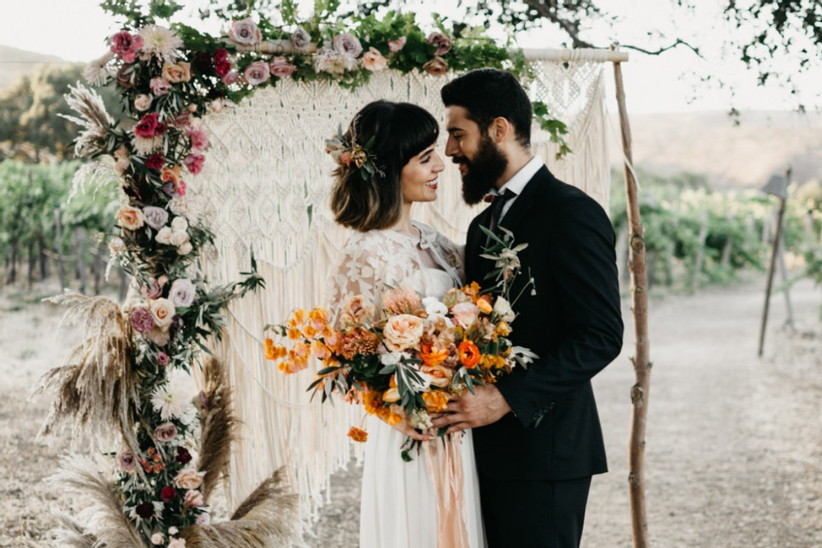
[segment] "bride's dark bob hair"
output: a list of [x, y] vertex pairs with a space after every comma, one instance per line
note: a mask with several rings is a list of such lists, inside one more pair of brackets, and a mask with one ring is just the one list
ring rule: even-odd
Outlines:
[[362, 147], [374, 137], [373, 152], [377, 172], [364, 179], [356, 165], [346, 166], [340, 165], [333, 173], [335, 179], [331, 197], [331, 208], [338, 223], [362, 232], [390, 227], [398, 221], [401, 213], [402, 197], [400, 178], [403, 167], [415, 156], [436, 142], [439, 132], [438, 124], [432, 115], [421, 107], [408, 103], [398, 103], [380, 100], [370, 103], [360, 110], [354, 118], [344, 136], [350, 144], [353, 140]]

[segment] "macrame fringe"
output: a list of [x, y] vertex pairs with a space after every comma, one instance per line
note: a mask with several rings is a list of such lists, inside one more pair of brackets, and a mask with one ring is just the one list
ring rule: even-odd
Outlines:
[[[363, 105], [377, 99], [413, 102], [432, 112], [444, 128], [445, 112], [438, 92], [447, 79], [416, 72], [404, 75], [386, 71], [373, 74], [369, 85], [352, 92], [326, 82], [298, 83], [285, 79], [274, 89], [264, 88], [238, 106], [225, 109], [204, 119], [212, 138], [208, 164], [188, 187], [216, 236], [216, 257], [203, 262], [206, 276], [216, 284], [238, 279], [253, 250], [267, 289], [231, 304], [223, 343], [214, 352], [226, 364], [239, 427], [231, 452], [228, 498], [230, 507], [241, 500], [276, 468], [285, 467], [283, 475], [291, 490], [300, 494], [300, 522], [309, 525], [328, 496], [329, 476], [363, 454], [344, 436], [350, 426], [360, 422], [361, 410], [339, 402], [334, 406], [310, 402], [306, 390], [311, 374], [285, 376], [264, 360], [262, 326], [283, 321], [294, 308], [305, 308], [326, 303], [327, 278], [349, 233], [335, 224], [328, 206], [333, 162], [324, 151], [324, 142], [339, 125], [345, 126]], [[574, 153], [559, 162], [554, 160], [556, 149], [545, 133], [535, 127], [532, 137], [533, 147], [559, 178], [582, 188], [607, 210], [610, 179], [607, 150], [602, 63], [577, 57], [565, 63], [534, 61], [536, 80], [526, 85], [531, 97], [545, 102], [553, 115], [569, 124], [568, 142]], [[478, 210], [462, 203], [460, 172], [447, 161], [435, 203], [416, 205], [411, 215], [458, 242], [464, 241], [464, 231]], [[446, 132], [441, 131], [438, 151], [444, 150]]]

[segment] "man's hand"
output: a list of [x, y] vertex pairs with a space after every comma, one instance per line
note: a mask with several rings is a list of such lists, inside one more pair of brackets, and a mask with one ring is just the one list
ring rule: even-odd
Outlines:
[[448, 426], [447, 434], [453, 433], [494, 423], [511, 411], [510, 407], [496, 387], [492, 385], [481, 385], [475, 387], [475, 393], [465, 392], [463, 396], [452, 398], [447, 405], [446, 412], [438, 415], [433, 419], [433, 425], [437, 428]]

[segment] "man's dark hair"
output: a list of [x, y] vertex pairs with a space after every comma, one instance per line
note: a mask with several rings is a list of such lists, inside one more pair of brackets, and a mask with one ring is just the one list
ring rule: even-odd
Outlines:
[[497, 117], [504, 117], [513, 125], [518, 142], [525, 147], [530, 146], [530, 139], [532, 119], [532, 108], [530, 100], [521, 85], [513, 75], [505, 71], [491, 68], [485, 68], [472, 71], [451, 81], [441, 89], [441, 97], [445, 106], [459, 106], [465, 108], [470, 119], [477, 123], [481, 132], [485, 134], [491, 123]]
[[400, 216], [402, 204], [402, 193], [400, 181], [402, 169], [415, 156], [436, 142], [439, 132], [438, 124], [432, 115], [417, 105], [384, 101], [375, 101], [362, 108], [353, 119], [345, 135], [348, 142], [356, 141], [362, 147], [373, 138], [373, 151], [377, 172], [364, 179], [355, 165], [338, 167], [333, 174], [335, 180], [331, 195], [331, 208], [338, 223], [362, 232], [375, 229], [385, 229], [396, 223]]

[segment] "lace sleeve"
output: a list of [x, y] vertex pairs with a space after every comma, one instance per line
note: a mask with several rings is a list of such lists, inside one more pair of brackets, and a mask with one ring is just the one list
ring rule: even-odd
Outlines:
[[378, 256], [357, 243], [362, 239], [354, 236], [346, 245], [338, 263], [331, 273], [327, 303], [335, 324], [340, 310], [351, 297], [361, 294], [369, 305], [374, 306], [382, 291], [384, 270], [379, 263]]

